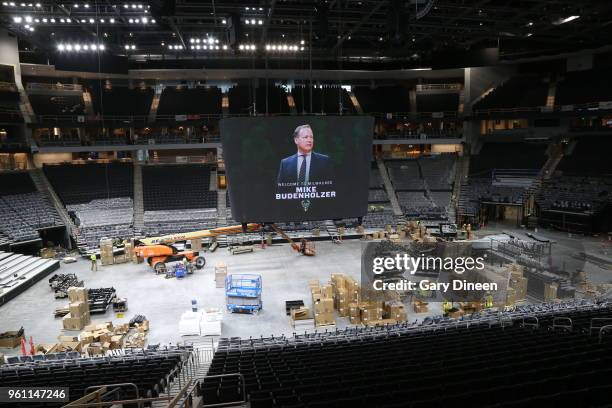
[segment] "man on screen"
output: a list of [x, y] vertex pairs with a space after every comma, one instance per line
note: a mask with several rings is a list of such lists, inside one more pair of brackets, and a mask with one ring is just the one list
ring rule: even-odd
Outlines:
[[311, 126], [307, 124], [296, 127], [293, 136], [297, 149], [297, 153], [281, 160], [277, 178], [277, 183], [294, 183], [303, 184], [318, 181], [331, 181], [333, 173], [332, 162], [328, 155], [321, 154], [313, 151], [314, 143], [314, 138]]

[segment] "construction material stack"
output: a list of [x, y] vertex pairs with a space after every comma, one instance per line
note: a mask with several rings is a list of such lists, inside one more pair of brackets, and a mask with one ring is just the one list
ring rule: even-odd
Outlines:
[[215, 280], [216, 288], [223, 288], [225, 284], [225, 280], [227, 275], [227, 267], [225, 263], [223, 262], [218, 262], [215, 266]]
[[324, 285], [320, 285], [319, 281], [310, 281], [309, 286], [311, 291], [315, 325], [318, 327], [335, 325], [334, 312], [334, 302], [332, 286], [328, 284]]
[[109, 238], [104, 238], [100, 240], [100, 259], [102, 265], [111, 265], [114, 263], [113, 244], [113, 240]]
[[69, 313], [63, 317], [63, 328], [66, 330], [81, 330], [90, 323], [90, 312], [88, 302], [88, 291], [86, 288], [78, 287], [72, 287], [68, 289], [69, 307]]
[[528, 279], [524, 277], [523, 268], [521, 265], [514, 263], [509, 265], [509, 269], [510, 273], [509, 282], [507, 293], [506, 305], [514, 305], [515, 303], [525, 301], [527, 296], [527, 289]]
[[331, 274], [331, 280], [334, 296], [334, 306], [337, 311], [339, 316], [344, 317], [349, 317], [350, 311], [350, 303], [359, 303], [361, 299], [361, 292], [359, 283], [354, 280], [354, 279], [343, 274]]

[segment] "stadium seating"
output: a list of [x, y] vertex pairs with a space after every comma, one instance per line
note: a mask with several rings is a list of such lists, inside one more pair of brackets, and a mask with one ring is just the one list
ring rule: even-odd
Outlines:
[[416, 93], [416, 104], [418, 112], [457, 112], [459, 107], [459, 93], [428, 94]]
[[133, 167], [131, 163], [111, 163], [64, 164], [60, 165], [45, 165], [43, 169], [47, 177], [62, 200], [64, 205], [86, 203], [96, 199], [122, 197], [133, 197]]
[[394, 187], [397, 191], [402, 190], [424, 190], [424, 186], [417, 160], [413, 159], [409, 159], [405, 160], [386, 160], [386, 165], [388, 169], [389, 175]]
[[145, 116], [149, 114], [154, 92], [152, 88], [141, 89], [141, 88], [130, 89], [126, 87], [116, 86], [109, 90], [103, 90], [100, 94], [91, 96], [95, 112], [101, 115], [141, 116]]
[[[38, 386], [54, 386], [69, 387], [69, 398], [73, 401], [85, 395], [88, 387], [104, 384], [132, 383], [136, 385], [140, 397], [156, 397], [165, 390], [169, 382], [179, 375], [189, 354], [189, 349], [176, 347], [163, 349], [126, 351], [124, 355], [86, 358], [68, 353], [59, 353], [48, 355], [26, 356], [22, 358], [11, 358], [10, 361], [17, 359], [14, 363], [0, 366], [0, 382], [5, 386], [33, 387]], [[115, 396], [119, 400], [136, 398], [135, 390], [131, 387], [116, 387], [120, 390]], [[61, 407], [67, 403], [45, 403], [44, 407]], [[31, 406], [31, 403], [13, 403], [11, 407], [22, 407]]]
[[454, 168], [456, 161], [455, 155], [446, 154], [442, 155], [429, 157], [423, 156], [418, 159], [418, 163], [420, 167], [422, 176], [430, 190], [452, 190], [455, 172]]
[[564, 157], [556, 168], [566, 174], [581, 175], [591, 175], [596, 176], [604, 174], [612, 174], [612, 165], [610, 160], [609, 153], [612, 149], [612, 140], [606, 136], [587, 136], [576, 139], [576, 145], [572, 152]]
[[370, 189], [368, 192], [368, 202], [370, 203], [374, 203], [389, 202], [389, 199], [387, 194], [385, 190], [383, 189]]
[[500, 203], [506, 203], [523, 204], [523, 194], [526, 188], [518, 187], [493, 186], [491, 178], [485, 178], [471, 177], [468, 182], [462, 185], [458, 206], [461, 212], [466, 215], [475, 215], [478, 211], [481, 201]]
[[362, 221], [362, 225], [367, 228], [381, 228], [387, 225], [397, 225], [397, 221], [395, 216], [390, 206], [386, 205], [381, 208], [376, 207], [374, 208], [370, 207], [367, 212]]
[[[229, 107], [229, 112], [232, 114], [249, 114], [249, 112], [252, 112], [253, 106], [253, 90], [251, 87], [243, 85], [238, 85], [229, 89], [228, 93]], [[265, 104], [264, 106], [264, 112], [265, 110]], [[259, 111], [260, 107], [257, 108]]]
[[[303, 113], [321, 113], [323, 108], [321, 101], [321, 94], [320, 89], [315, 87], [301, 86], [297, 86], [292, 89], [291, 93], [293, 97], [298, 114]], [[312, 93], [312, 110], [311, 107], [311, 91]]]
[[173, 210], [203, 208], [217, 208], [217, 191], [209, 191], [210, 183], [210, 167], [206, 165], [198, 165], [189, 164], [185, 165], [143, 166], [143, 194], [145, 211]]
[[606, 102], [612, 100], [612, 81], [607, 70], [593, 70], [589, 71], [583, 71], [566, 73], [564, 78], [557, 83], [555, 103], [557, 105], [584, 104], [594, 102]]
[[536, 75], [520, 75], [509, 79], [496, 88], [481, 100], [474, 105], [473, 110], [503, 109], [527, 107], [532, 107], [545, 106], [548, 93], [549, 83], [543, 78]]
[[153, 211], [145, 211], [143, 217], [146, 236], [154, 236], [180, 232], [187, 232], [213, 228], [217, 227], [217, 212], [216, 208], [194, 208], [190, 209], [171, 210]]
[[527, 144], [520, 142], [494, 143], [485, 143], [479, 153], [471, 157], [470, 162], [470, 175], [484, 175], [489, 174], [495, 169], [523, 169], [540, 170], [546, 159], [545, 153], [547, 146], [546, 144]]
[[544, 182], [536, 197], [536, 200], [542, 209], [550, 209], [563, 210], [575, 212], [597, 212], [612, 201], [612, 182], [609, 178], [590, 176], [565, 176], [557, 175]]
[[216, 87], [175, 88], [175, 87], [166, 87], [162, 92], [157, 112], [157, 116], [164, 115], [177, 115], [200, 114], [222, 114], [222, 109], [221, 105], [222, 95], [221, 90]]
[[56, 115], [60, 116], [73, 115], [85, 115], [85, 106], [82, 95], [30, 95], [29, 99], [35, 114], [40, 115]]
[[365, 113], [371, 113], [406, 112], [410, 112], [410, 104], [409, 89], [402, 86], [381, 86], [374, 88], [359, 86], [352, 88], [355, 95]]
[[18, 242], [39, 239], [37, 229], [63, 225], [60, 218], [52, 204], [41, 194], [37, 191], [28, 173], [24, 172], [0, 173], [0, 220], [0, 233], [4, 238], [0, 240], [7, 242]]
[[[598, 407], [608, 404], [612, 387], [609, 383], [612, 341], [598, 343], [596, 338], [583, 333], [593, 317], [612, 317], [612, 309], [607, 308], [577, 309], [539, 314], [539, 328], [521, 327], [524, 316], [533, 314], [507, 314], [513, 325], [500, 325], [498, 320], [475, 320], [469, 327], [465, 324], [402, 325], [365, 329], [360, 329], [274, 339], [222, 339], [208, 372], [209, 376], [240, 372], [244, 381], [239, 377], [205, 378], [201, 385], [205, 405], [240, 400], [243, 385], [252, 407], [424, 407], [454, 405], [479, 407], [490, 406], [509, 407], [528, 406], [575, 401], [582, 406]], [[551, 331], [552, 318], [568, 316], [574, 321], [572, 332]]]
[[276, 114], [281, 113], [285, 114], [290, 112], [285, 91], [279, 87], [269, 86], [267, 89], [267, 111], [266, 108], [266, 87], [258, 87], [256, 90], [256, 104], [257, 112], [262, 113]]
[[[317, 87], [297, 86], [292, 89], [292, 95], [295, 102], [297, 113], [315, 113], [340, 114], [340, 103], [342, 103], [342, 112], [345, 114], [355, 113], [355, 109], [350, 99], [346, 90], [339, 87]], [[310, 93], [312, 89], [312, 110], [310, 110]]]
[[98, 247], [100, 239], [104, 237], [111, 238], [129, 238], [134, 235], [133, 226], [133, 202], [131, 198], [127, 197], [123, 198], [101, 199], [92, 200], [88, 203], [65, 205], [69, 214], [74, 220], [79, 232], [77, 239], [79, 246], [83, 245], [90, 250]]

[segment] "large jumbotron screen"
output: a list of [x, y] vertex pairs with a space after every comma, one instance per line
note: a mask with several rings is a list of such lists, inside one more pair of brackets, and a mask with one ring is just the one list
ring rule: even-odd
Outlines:
[[233, 218], [239, 222], [290, 222], [361, 217], [367, 212], [369, 177], [373, 128], [374, 121], [372, 117], [301, 117], [259, 118], [228, 118], [221, 121], [220, 128]]

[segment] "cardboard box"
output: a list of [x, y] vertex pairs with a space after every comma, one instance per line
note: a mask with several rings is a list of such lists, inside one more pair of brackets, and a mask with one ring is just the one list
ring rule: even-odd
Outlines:
[[345, 282], [346, 276], [343, 274], [336, 273], [331, 275], [331, 281], [335, 291], [346, 288]]
[[370, 321], [365, 323], [367, 327], [368, 326], [376, 326], [393, 325], [397, 323], [397, 321], [393, 319], [380, 319], [378, 320], [372, 320]]
[[19, 331], [8, 331], [1, 334], [3, 335], [0, 339], [0, 348], [15, 348], [21, 344], [21, 339], [23, 335], [19, 336]]
[[89, 313], [84, 314], [80, 316], [74, 316], [70, 313], [63, 317], [62, 321], [64, 329], [73, 331], [76, 330], [82, 330], [90, 321], [90, 317]]
[[88, 302], [86, 301], [76, 301], [78, 302], [73, 302], [69, 304], [69, 313], [73, 316], [80, 316], [84, 314], [89, 313], [89, 309]]
[[78, 336], [59, 335], [58, 338], [59, 343], [77, 342], [80, 341], [78, 337]]
[[318, 326], [335, 324], [335, 321], [333, 313], [316, 313], [316, 311], [314, 315], [315, 319], [315, 324]]
[[309, 309], [303, 306], [299, 308], [294, 308], [290, 310], [291, 315], [291, 319], [295, 321], [296, 320], [302, 320], [309, 319], [310, 313]]
[[428, 303], [426, 302], [421, 301], [417, 300], [418, 301], [413, 302], [413, 309], [415, 313], [424, 313], [428, 312]]
[[70, 302], [87, 302], [88, 300], [88, 292], [87, 288], [79, 287], [70, 287], [68, 290], [68, 297]]
[[351, 324], [362, 324], [360, 316], [349, 316], [349, 320]]
[[125, 254], [114, 255], [114, 264], [119, 264], [128, 262], [128, 259]]
[[333, 289], [332, 285], [326, 284], [328, 285], [324, 285], [320, 286], [320, 293], [323, 298], [333, 299]]
[[322, 298], [312, 303], [314, 304], [313, 305], [313, 310], [317, 313], [332, 313], [334, 309], [334, 303], [333, 299], [329, 298]]

